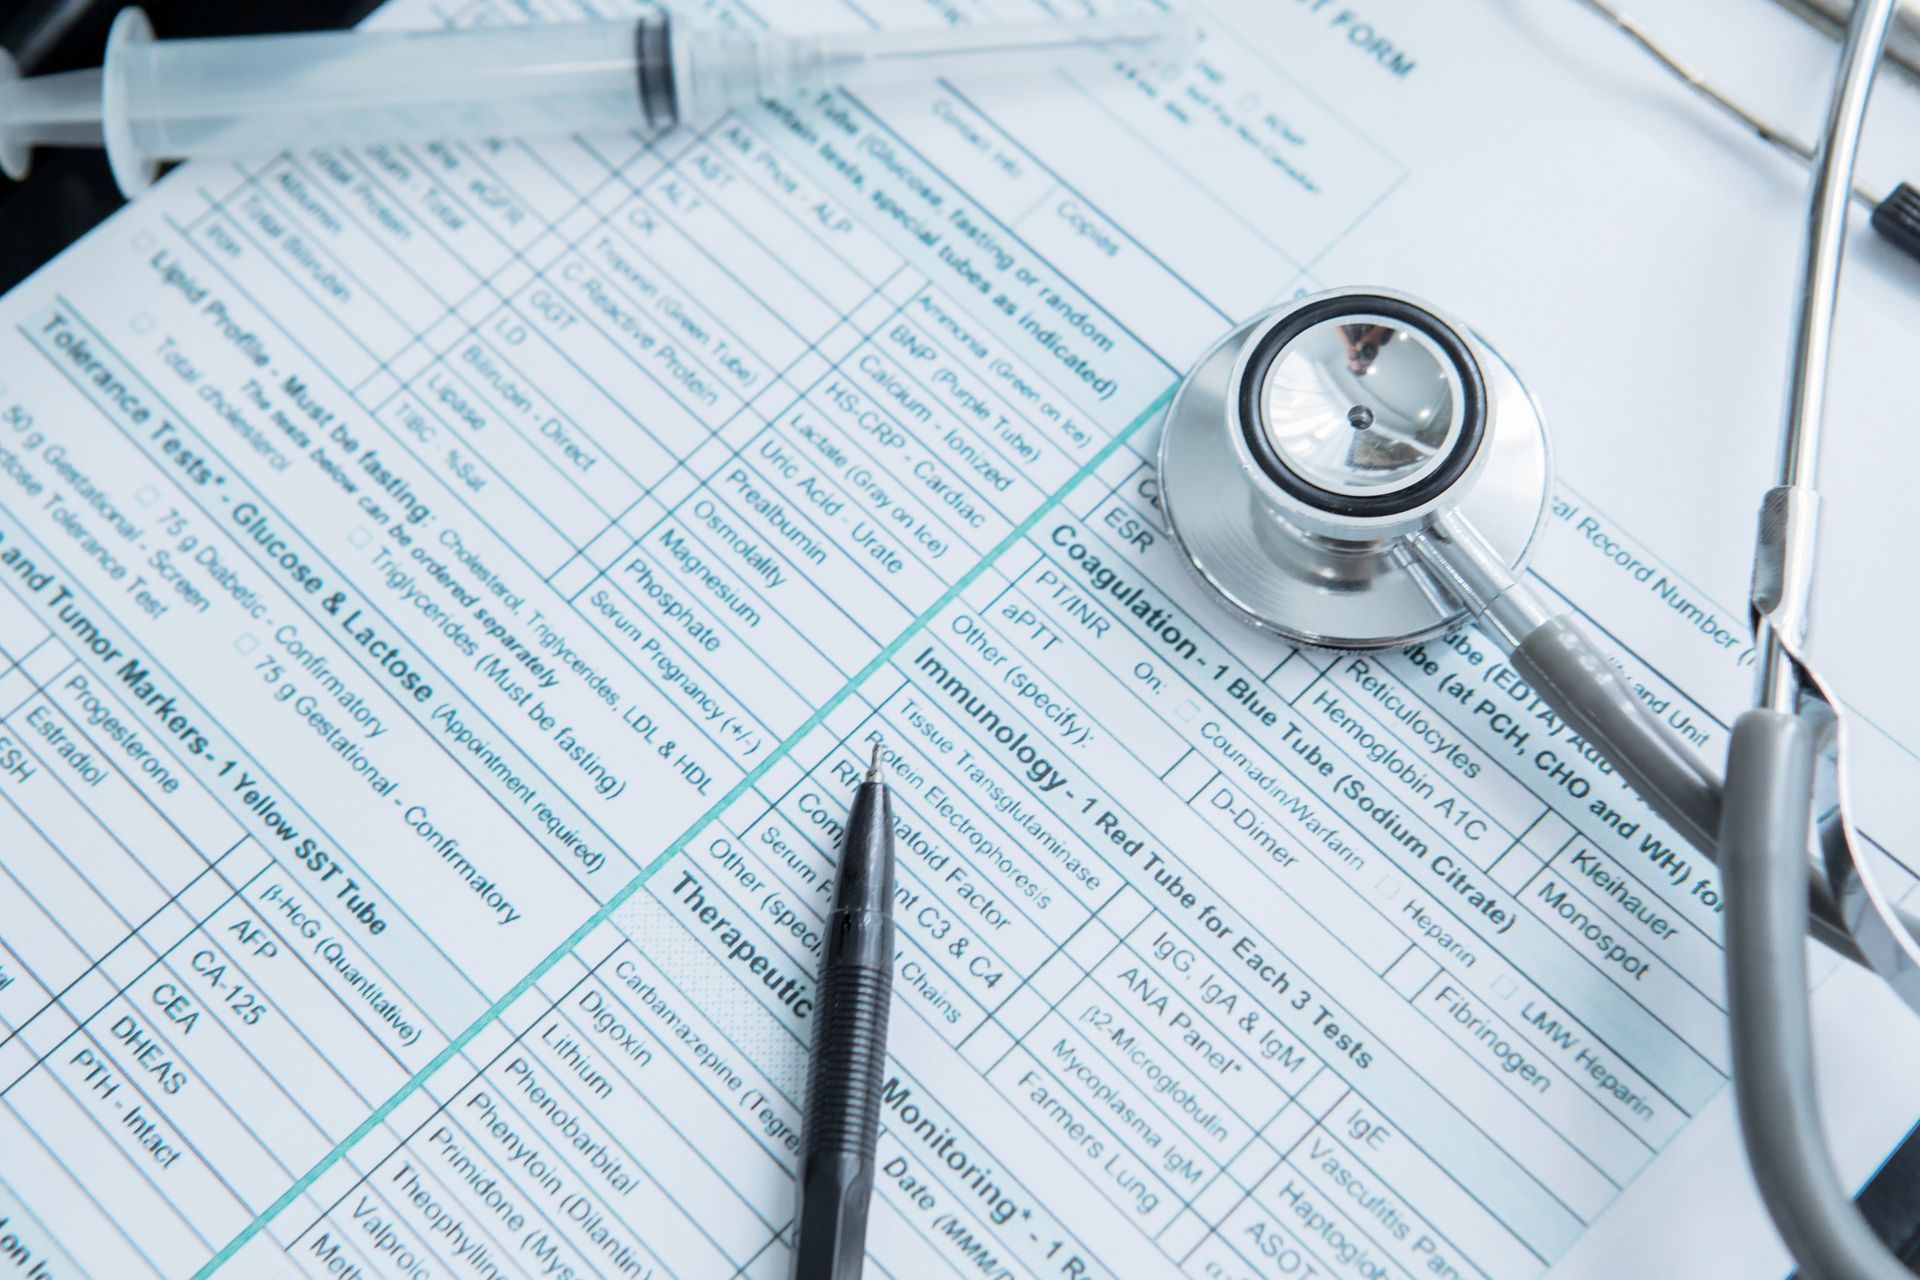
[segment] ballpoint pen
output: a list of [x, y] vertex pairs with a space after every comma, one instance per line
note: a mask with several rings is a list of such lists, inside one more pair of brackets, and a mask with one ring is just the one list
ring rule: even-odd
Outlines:
[[857, 1280], [863, 1268], [868, 1210], [874, 1183], [881, 1089], [885, 1065], [895, 932], [891, 909], [895, 882], [893, 830], [889, 791], [880, 764], [880, 744], [875, 742], [869, 768], [852, 804], [824, 938], [815, 1005], [798, 1180], [798, 1201], [793, 1244], [793, 1280]]

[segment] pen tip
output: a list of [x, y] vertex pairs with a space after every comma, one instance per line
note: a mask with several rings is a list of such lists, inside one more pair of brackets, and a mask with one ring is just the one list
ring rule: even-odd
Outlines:
[[869, 768], [865, 776], [865, 782], [883, 782], [884, 778], [881, 767], [881, 758], [882, 744], [881, 740], [877, 739], [873, 742]]

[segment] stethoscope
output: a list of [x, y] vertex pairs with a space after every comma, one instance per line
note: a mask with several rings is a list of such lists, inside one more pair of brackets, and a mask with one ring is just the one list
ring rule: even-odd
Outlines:
[[1882, 890], [1847, 817], [1839, 765], [1842, 719], [1800, 654], [1811, 582], [1817, 498], [1812, 479], [1847, 204], [1867, 96], [1896, 0], [1859, 0], [1816, 171], [1780, 483], [1763, 501], [1751, 599], [1761, 675], [1758, 704], [1734, 724], [1725, 778], [1647, 709], [1629, 680], [1573, 616], [1552, 609], [1524, 571], [1549, 509], [1553, 462], [1542, 412], [1508, 363], [1479, 335], [1425, 303], [1386, 289], [1339, 289], [1290, 302], [1235, 328], [1198, 359], [1171, 401], [1159, 451], [1160, 503], [1171, 532], [1208, 590], [1243, 621], [1302, 645], [1355, 650], [1404, 645], [1473, 624], [1498, 648], [1514, 671], [1676, 831], [1718, 861], [1724, 884], [1729, 1021], [1736, 1091], [1755, 1181], [1807, 1276], [1908, 1275], [1867, 1230], [1834, 1176], [1813, 1102], [1804, 946], [1806, 932], [1881, 975], [1920, 1013], [1920, 940]]

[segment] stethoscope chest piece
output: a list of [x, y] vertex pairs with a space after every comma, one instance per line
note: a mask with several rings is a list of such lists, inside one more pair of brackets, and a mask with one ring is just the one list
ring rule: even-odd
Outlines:
[[1161, 500], [1173, 533], [1206, 585], [1249, 621], [1297, 642], [1339, 648], [1371, 648], [1406, 643], [1444, 631], [1465, 620], [1462, 606], [1418, 568], [1404, 541], [1447, 516], [1470, 521], [1493, 552], [1517, 573], [1545, 516], [1550, 488], [1550, 457], [1542, 416], [1510, 367], [1480, 339], [1403, 295], [1368, 289], [1324, 293], [1278, 308], [1237, 328], [1203, 356], [1187, 376], [1171, 405], [1160, 448]]

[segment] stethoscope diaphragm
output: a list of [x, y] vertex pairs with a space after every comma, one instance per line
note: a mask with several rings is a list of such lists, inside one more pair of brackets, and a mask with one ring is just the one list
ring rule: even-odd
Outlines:
[[1161, 501], [1172, 532], [1204, 583], [1246, 620], [1297, 642], [1338, 648], [1379, 648], [1429, 637], [1465, 621], [1466, 607], [1436, 586], [1405, 551], [1404, 540], [1446, 515], [1467, 521], [1510, 571], [1521, 569], [1547, 510], [1551, 481], [1550, 455], [1542, 415], [1510, 366], [1479, 338], [1410, 298], [1383, 290], [1355, 289], [1319, 294], [1286, 305], [1239, 326], [1200, 358], [1175, 395], [1163, 433], [1160, 457]]

